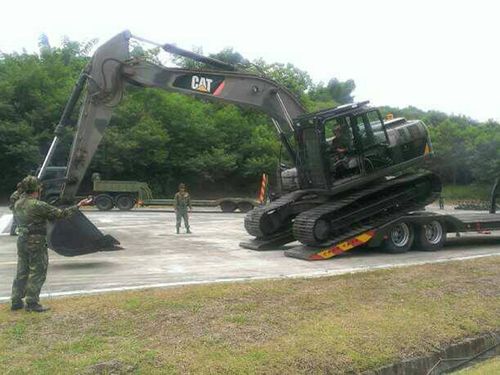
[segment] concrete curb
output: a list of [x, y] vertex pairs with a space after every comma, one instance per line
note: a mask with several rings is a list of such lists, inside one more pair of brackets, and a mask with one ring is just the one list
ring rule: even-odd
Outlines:
[[362, 375], [425, 375], [434, 375], [446, 373], [454, 367], [459, 366], [462, 361], [455, 360], [453, 359], [471, 358], [483, 352], [485, 352], [472, 362], [468, 363], [467, 366], [486, 358], [482, 357], [500, 355], [500, 331], [497, 331], [467, 339], [459, 343], [453, 344], [443, 349], [425, 356], [407, 359], [401, 362], [395, 363], [373, 370], [363, 372]]

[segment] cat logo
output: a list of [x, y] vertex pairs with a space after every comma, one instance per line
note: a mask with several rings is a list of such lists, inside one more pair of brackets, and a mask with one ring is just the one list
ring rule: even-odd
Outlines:
[[191, 88], [198, 91], [205, 92], [211, 92], [211, 85], [213, 81], [213, 79], [208, 78], [204, 77], [200, 77], [195, 75], [192, 76], [191, 84]]
[[204, 74], [203, 76], [195, 74], [182, 74], [177, 77], [173, 82], [173, 86], [176, 87], [197, 92], [201, 94], [210, 94], [216, 96], [220, 96], [225, 86], [225, 77], [220, 75]]

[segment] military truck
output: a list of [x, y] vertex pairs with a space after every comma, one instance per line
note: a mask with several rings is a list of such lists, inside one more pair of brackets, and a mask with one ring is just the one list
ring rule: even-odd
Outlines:
[[93, 182], [93, 189], [95, 196], [93, 201], [95, 205], [99, 210], [104, 211], [110, 210], [114, 207], [116, 207], [120, 210], [131, 210], [138, 202], [142, 202], [153, 198], [152, 192], [147, 183], [136, 181], [127, 181], [105, 180], [95, 179]]
[[[95, 196], [94, 203], [97, 208], [102, 211], [112, 210], [115, 207], [121, 210], [130, 210], [136, 205], [141, 207], [156, 206], [173, 205], [173, 199], [162, 199], [154, 198], [151, 190], [147, 183], [135, 181], [127, 181], [105, 180], [95, 179], [93, 182], [93, 189]], [[193, 206], [218, 207], [224, 212], [233, 212], [237, 210], [241, 212], [248, 212], [259, 204], [256, 200], [245, 198], [222, 198], [215, 200], [192, 200]]]

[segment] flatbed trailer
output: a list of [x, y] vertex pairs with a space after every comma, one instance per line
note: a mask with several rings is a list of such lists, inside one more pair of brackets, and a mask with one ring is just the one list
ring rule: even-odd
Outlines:
[[[194, 206], [205, 207], [219, 207], [224, 212], [233, 212], [237, 210], [241, 212], [248, 212], [260, 203], [250, 198], [235, 198], [227, 197], [214, 200], [200, 200], [192, 199], [190, 203]], [[139, 206], [173, 206], [174, 200], [172, 199], [147, 199], [140, 202]]]
[[[418, 211], [401, 215], [389, 216], [379, 221], [353, 228], [350, 232], [333, 242], [320, 244], [316, 246], [301, 245], [285, 250], [285, 256], [306, 260], [326, 260], [362, 246], [371, 247], [381, 247], [390, 253], [403, 253], [413, 248], [420, 250], [435, 251], [442, 248], [446, 240], [447, 233], [459, 233], [472, 232], [484, 234], [489, 234], [493, 231], [500, 230], [500, 213], [448, 213], [444, 214], [428, 211]], [[241, 246], [250, 249], [261, 251], [269, 250], [293, 241], [292, 233], [284, 233], [270, 241], [253, 240], [248, 242], [241, 242]]]

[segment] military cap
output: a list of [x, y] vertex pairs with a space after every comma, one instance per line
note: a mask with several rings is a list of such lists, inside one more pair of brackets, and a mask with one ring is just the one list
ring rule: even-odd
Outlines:
[[28, 193], [36, 191], [40, 186], [38, 179], [34, 176], [30, 175], [26, 177], [21, 181], [21, 186], [22, 190]]

